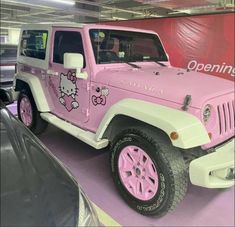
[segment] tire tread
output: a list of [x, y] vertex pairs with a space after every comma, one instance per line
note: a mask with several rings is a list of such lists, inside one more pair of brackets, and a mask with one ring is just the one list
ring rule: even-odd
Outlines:
[[170, 182], [175, 182], [170, 185], [171, 188], [174, 188], [174, 194], [170, 194], [167, 204], [161, 212], [151, 212], [144, 215], [149, 215], [161, 217], [168, 212], [174, 210], [177, 206], [184, 198], [187, 191], [188, 185], [188, 177], [187, 168], [185, 162], [181, 153], [178, 148], [173, 147], [169, 139], [163, 132], [157, 131], [153, 128], [144, 127], [135, 127], [130, 129], [125, 129], [115, 137], [113, 142], [111, 144], [111, 150], [115, 149], [116, 144], [123, 136], [132, 134], [141, 136], [142, 138], [146, 140], [153, 145], [156, 149], [156, 151], [160, 151], [161, 158], [164, 162], [166, 169], [168, 169], [169, 177], [173, 180]]

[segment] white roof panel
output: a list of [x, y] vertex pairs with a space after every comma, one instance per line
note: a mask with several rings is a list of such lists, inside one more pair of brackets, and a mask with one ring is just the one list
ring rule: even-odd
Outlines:
[[98, 24], [85, 24], [65, 22], [64, 23], [58, 22], [60, 23], [54, 23], [49, 22], [45, 23], [31, 24], [26, 24], [22, 25], [22, 30], [49, 30], [53, 27], [59, 27], [82, 28], [86, 27], [88, 29], [110, 29], [127, 31], [131, 31], [148, 33], [152, 33], [157, 34], [153, 31], [149, 30], [139, 29], [128, 27], [117, 26], [111, 25], [107, 25], [96, 23]]
[[43, 23], [29, 24], [25, 24], [20, 28], [25, 29], [35, 29], [33, 30], [45, 29], [47, 30], [51, 28], [52, 27], [71, 27], [80, 28], [84, 27], [85, 24], [76, 23], [68, 22], [70, 23], [66, 22], [62, 23], [60, 22], [58, 23], [54, 22], [56, 23], [52, 22], [54, 23], [49, 22], [45, 22]]

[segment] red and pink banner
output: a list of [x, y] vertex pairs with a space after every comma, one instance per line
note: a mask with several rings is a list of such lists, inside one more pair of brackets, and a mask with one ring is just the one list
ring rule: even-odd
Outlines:
[[235, 13], [227, 13], [225, 14], [219, 14], [169, 18], [153, 19], [135, 20], [123, 21], [107, 22], [108, 24], [153, 30], [158, 33], [165, 47], [170, 59], [172, 65], [178, 67], [187, 68], [198, 71], [225, 78], [225, 79], [234, 80], [235, 76], [235, 72], [234, 53], [235, 49], [234, 40], [234, 27]]

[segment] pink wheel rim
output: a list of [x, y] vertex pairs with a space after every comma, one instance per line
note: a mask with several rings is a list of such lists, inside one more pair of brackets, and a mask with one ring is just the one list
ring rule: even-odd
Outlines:
[[30, 102], [28, 98], [27, 97], [23, 97], [21, 100], [20, 105], [20, 116], [22, 121], [26, 126], [30, 126], [32, 122], [32, 107]]
[[131, 195], [140, 200], [146, 201], [151, 199], [157, 194], [159, 180], [158, 179], [158, 174], [155, 166], [153, 162], [146, 152], [140, 148], [136, 146], [126, 146], [120, 153], [118, 161], [119, 176], [120, 176], [122, 183]]

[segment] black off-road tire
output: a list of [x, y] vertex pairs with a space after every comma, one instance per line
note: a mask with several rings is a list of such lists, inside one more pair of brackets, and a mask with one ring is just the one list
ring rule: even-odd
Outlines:
[[26, 90], [27, 91], [21, 91], [19, 95], [19, 97], [17, 103], [17, 107], [18, 117], [20, 121], [22, 121], [20, 111], [20, 104], [21, 100], [25, 97], [29, 99], [32, 109], [32, 122], [29, 126], [25, 126], [27, 127], [35, 134], [37, 135], [43, 133], [46, 129], [48, 125], [48, 123], [41, 118], [40, 113], [38, 110], [32, 95], [30, 91]]
[[[111, 146], [111, 154], [110, 156], [111, 168], [113, 179], [121, 195], [130, 206], [138, 212], [144, 215], [158, 216], [159, 217], [164, 215], [168, 212], [173, 210], [184, 198], [188, 187], [188, 175], [186, 166], [182, 155], [178, 149], [172, 146], [168, 138], [166, 138], [161, 132], [156, 134], [156, 131], [148, 130], [148, 128], [144, 129], [133, 128], [124, 130], [115, 137]], [[128, 191], [121, 181], [118, 168], [118, 160], [120, 153], [128, 145], [138, 146], [146, 152], [154, 164], [158, 173], [159, 179], [158, 189], [155, 195], [152, 199], [146, 201], [137, 199]]]

